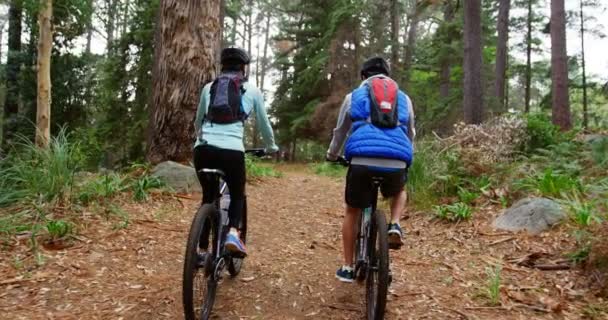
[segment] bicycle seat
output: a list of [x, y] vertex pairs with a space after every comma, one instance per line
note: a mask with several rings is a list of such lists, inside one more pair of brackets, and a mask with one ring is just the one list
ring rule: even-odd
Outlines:
[[371, 179], [373, 184], [380, 185], [384, 181], [384, 177], [376, 176], [372, 176]]
[[223, 178], [224, 176], [225, 178], [225, 174], [222, 170], [216, 169], [212, 169], [204, 168], [200, 170], [199, 169], [199, 173], [201, 173], [217, 175]]

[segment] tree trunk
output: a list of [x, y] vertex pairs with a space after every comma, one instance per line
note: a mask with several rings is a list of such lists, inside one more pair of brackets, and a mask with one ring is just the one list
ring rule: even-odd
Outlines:
[[[441, 98], [445, 101], [449, 97], [451, 77], [451, 57], [448, 55], [446, 55], [441, 58], [440, 67], [440, 94]], [[448, 24], [452, 22], [454, 15], [455, 11], [451, 1], [446, 1], [444, 9], [444, 23]], [[448, 39], [447, 46], [451, 43], [452, 39]]]
[[3, 31], [6, 24], [6, 21], [2, 21], [2, 23], [0, 23], [0, 61], [2, 57], [2, 44], [4, 37], [4, 33]]
[[580, 28], [581, 36], [581, 60], [582, 68], [583, 102], [583, 126], [584, 130], [588, 130], [588, 97], [586, 75], [586, 71], [585, 48], [585, 43], [584, 38], [585, 34], [584, 23], [584, 4], [583, 0], [580, 0], [580, 18], [581, 24]]
[[[225, 25], [224, 27], [226, 12], [226, 1], [224, 0], [220, 0], [220, 24], [221, 28], [220, 35], [220, 43], [222, 48], [227, 47], [227, 46], [225, 42]], [[217, 61], [219, 61], [219, 57], [218, 55]]]
[[19, 98], [19, 75], [21, 67], [21, 44], [22, 22], [22, 0], [12, 0], [10, 4], [8, 15], [9, 22], [8, 37], [8, 46], [6, 68], [6, 92], [4, 104], [4, 116], [5, 122], [2, 137], [4, 144], [13, 133], [18, 112]]
[[391, 56], [391, 63], [396, 71], [399, 61], [399, 52], [400, 46], [399, 41], [400, 19], [401, 19], [400, 14], [400, 5], [398, 0], [391, 0], [391, 8], [392, 6], [391, 15], [391, 51], [392, 49]]
[[408, 86], [410, 81], [411, 71], [411, 67], [413, 60], [414, 53], [415, 49], [415, 45], [419, 20], [419, 15], [416, 8], [416, 10], [412, 16], [411, 21], [409, 25], [407, 44], [405, 50], [404, 63], [405, 81], [405, 85]]
[[[249, 11], [247, 27], [247, 39], [248, 37], [247, 44], [247, 51], [250, 56], [252, 55], [252, 43], [253, 15], [253, 0], [248, 0]], [[247, 71], [248, 75], [250, 74], [251, 70], [250, 71], [251, 67], [247, 67]]]
[[47, 148], [50, 140], [51, 93], [51, 76], [50, 72], [51, 62], [51, 53], [53, 37], [52, 23], [53, 9], [53, 4], [52, 0], [40, 0], [41, 6], [39, 13], [38, 22], [40, 35], [38, 45], [38, 61], [37, 82], [38, 86], [37, 97], [36, 144], [40, 147]]
[[481, 77], [482, 58], [481, 41], [481, 0], [468, 0], [464, 2], [464, 62], [463, 66], [464, 72], [464, 119], [467, 124], [480, 124], [483, 119], [483, 101]]
[[551, 61], [552, 69], [552, 119], [554, 124], [558, 126], [564, 131], [568, 130], [572, 128], [568, 86], [568, 73], [566, 41], [566, 17], [564, 4], [564, 0], [551, 0], [551, 50], [552, 56]]
[[93, 27], [91, 22], [89, 22], [87, 26], [87, 33], [86, 42], [85, 53], [86, 55], [90, 55], [91, 53], [91, 48], [93, 32]]
[[239, 20], [235, 17], [233, 18], [232, 19], [233, 23], [233, 27], [231, 28], [230, 41], [230, 45], [236, 45], [237, 26], [237, 21]]
[[107, 37], [106, 50], [109, 54], [113, 52], [112, 46], [113, 48], [114, 37], [116, 22], [116, 8], [117, 0], [106, 0], [107, 12], [107, 21], [105, 25]]
[[499, 0], [499, 11], [497, 27], [498, 32], [495, 77], [496, 77], [495, 84], [495, 93], [501, 110], [505, 110], [505, 86], [507, 82], [506, 75], [508, 54], [509, 22], [510, 0]]
[[260, 89], [265, 98], [265, 79], [268, 66], [268, 54], [267, 56], [268, 51], [269, 41], [270, 27], [271, 17], [270, 13], [267, 13], [266, 25], [265, 32], [265, 36], [263, 54], [261, 66], [262, 64], [262, 66], [260, 82]]
[[125, 0], [124, 10], [123, 14], [122, 25], [122, 29], [121, 36], [124, 36], [127, 32], [128, 28], [129, 12], [130, 2], [129, 0]]
[[532, 0], [528, 0], [528, 5], [527, 28], [527, 47], [526, 51], [527, 57], [525, 77], [526, 84], [525, 85], [525, 113], [528, 113], [530, 111], [531, 89], [531, 79], [532, 75], [531, 68], [531, 63], [532, 41], [532, 21], [533, 17], [532, 6]]
[[148, 136], [147, 157], [150, 162], [157, 163], [168, 160], [184, 162], [191, 160], [192, 144], [194, 140], [194, 128], [193, 124], [202, 86], [214, 78], [216, 69], [216, 53], [220, 45], [220, 0], [199, 1], [195, 0], [161, 0], [157, 22], [155, 57], [155, 66], [153, 72], [152, 112], [150, 114]]

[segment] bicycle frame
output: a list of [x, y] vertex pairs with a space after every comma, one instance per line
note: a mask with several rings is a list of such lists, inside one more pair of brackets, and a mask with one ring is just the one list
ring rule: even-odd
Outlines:
[[381, 180], [373, 179], [373, 186], [374, 190], [372, 194], [372, 202], [370, 206], [362, 210], [361, 214], [358, 219], [359, 233], [356, 242], [356, 253], [355, 274], [357, 279], [362, 280], [366, 278], [369, 265], [368, 257], [369, 245], [368, 241], [370, 236], [373, 216], [376, 212], [379, 188]]

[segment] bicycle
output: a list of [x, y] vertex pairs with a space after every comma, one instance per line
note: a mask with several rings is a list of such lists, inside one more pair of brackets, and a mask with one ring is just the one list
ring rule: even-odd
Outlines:
[[[229, 230], [228, 208], [230, 203], [229, 191], [224, 180], [225, 173], [220, 170], [203, 168], [199, 173], [210, 175], [218, 181], [220, 188], [215, 200], [212, 204], [204, 204], [200, 207], [195, 215], [190, 229], [186, 248], [183, 275], [183, 287], [182, 294], [185, 320], [206, 320], [210, 318], [212, 311], [218, 284], [223, 278], [226, 266], [231, 277], [236, 277], [240, 272], [244, 257], [232, 254], [224, 248], [225, 237]], [[241, 222], [239, 226], [241, 240], [246, 244], [247, 228], [247, 200], [245, 196]], [[260, 157], [265, 155], [264, 149], [251, 149], [244, 152]], [[200, 296], [194, 294], [200, 291]], [[197, 283], [201, 288], [196, 289]]]
[[[355, 260], [354, 277], [359, 282], [366, 282], [366, 304], [367, 319], [383, 319], [386, 305], [388, 288], [392, 280], [389, 267], [389, 252], [387, 224], [385, 215], [381, 210], [377, 209], [377, 205], [379, 189], [383, 181], [382, 177], [377, 176], [372, 178], [373, 192], [372, 202], [369, 207], [363, 209], [357, 221], [358, 233], [355, 242]], [[334, 162], [346, 167], [350, 166], [350, 162], [342, 157], [340, 157]]]

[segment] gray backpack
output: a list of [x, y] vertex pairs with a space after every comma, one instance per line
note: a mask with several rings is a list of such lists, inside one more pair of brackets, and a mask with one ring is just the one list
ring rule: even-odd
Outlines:
[[211, 123], [224, 124], [228, 124], [245, 121], [248, 115], [245, 113], [242, 102], [242, 98], [245, 91], [243, 84], [247, 80], [237, 73], [225, 73], [216, 78], [211, 86], [210, 93], [210, 102], [207, 114], [205, 119]]

